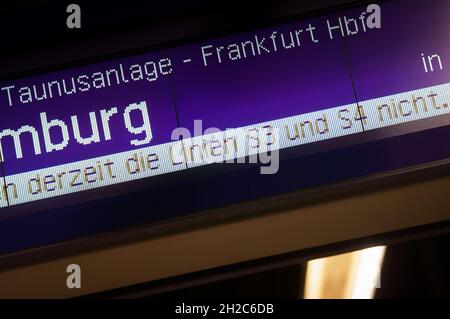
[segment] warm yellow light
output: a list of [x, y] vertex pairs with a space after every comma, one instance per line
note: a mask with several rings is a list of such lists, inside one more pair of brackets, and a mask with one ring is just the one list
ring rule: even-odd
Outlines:
[[330, 298], [347, 299], [351, 298], [364, 299], [369, 299], [374, 297], [376, 289], [380, 287], [380, 273], [385, 252], [386, 246], [380, 246], [330, 257], [308, 261], [304, 297], [308, 299]]

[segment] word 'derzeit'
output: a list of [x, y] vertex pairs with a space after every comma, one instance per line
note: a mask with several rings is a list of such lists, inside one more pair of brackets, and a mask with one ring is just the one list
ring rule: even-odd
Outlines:
[[[78, 115], [72, 115], [69, 122], [56, 118], [50, 119], [45, 111], [39, 114], [40, 120], [40, 127], [36, 127], [31, 125], [24, 125], [17, 129], [6, 129], [0, 132], [0, 142], [7, 138], [13, 139], [15, 152], [15, 158], [19, 159], [23, 157], [22, 142], [22, 136], [26, 135], [33, 140], [34, 155], [39, 155], [43, 152], [49, 153], [55, 151], [61, 151], [65, 149], [71, 141], [85, 146], [94, 143], [100, 143], [103, 136], [103, 141], [108, 141], [113, 138], [111, 131], [110, 122], [112, 118], [119, 116], [118, 107], [113, 107], [109, 109], [102, 109], [97, 112], [89, 112], [88, 116], [90, 121], [90, 130], [91, 134], [88, 136], [81, 136]], [[130, 139], [130, 145], [135, 146], [139, 146], [147, 144], [152, 140], [152, 132], [146, 102], [142, 101], [137, 103], [132, 103], [125, 107], [122, 113], [123, 123], [123, 127], [133, 136], [137, 135], [142, 138]], [[12, 157], [12, 154], [4, 154], [1, 143], [0, 146], [0, 162], [5, 161]], [[136, 125], [131, 118], [131, 112], [137, 112], [140, 116], [140, 125]], [[43, 147], [41, 146], [40, 137], [42, 135], [44, 142]]]
[[[42, 171], [42, 174], [37, 174], [28, 179], [27, 188], [29, 195], [40, 195], [43, 193], [47, 193], [57, 191], [62, 191], [69, 188], [84, 187], [89, 184], [107, 182], [117, 178], [115, 171], [116, 171], [115, 162], [108, 159], [105, 161], [97, 161], [86, 166], [75, 165], [71, 168], [66, 170], [60, 169], [58, 170], [54, 169], [46, 171]], [[12, 193], [11, 199], [17, 199]]]

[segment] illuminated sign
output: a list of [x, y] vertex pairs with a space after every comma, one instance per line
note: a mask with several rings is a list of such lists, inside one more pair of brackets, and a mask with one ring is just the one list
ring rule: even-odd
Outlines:
[[[450, 125], [445, 116], [450, 113], [450, 74], [447, 67], [450, 62], [450, 44], [447, 36], [450, 26], [448, 1], [418, 1], [412, 8], [407, 1], [399, 0], [380, 3], [381, 23], [374, 23], [365, 7], [234, 35], [32, 76], [0, 82], [0, 178], [0, 207], [6, 207], [127, 182], [186, 170], [215, 163], [231, 163], [256, 154], [267, 169], [262, 174], [274, 174], [283, 169], [283, 163], [275, 163], [276, 157], [264, 158], [264, 153], [299, 148], [326, 140], [338, 141], [343, 137], [357, 136], [350, 144], [354, 145], [366, 143], [368, 135], [372, 141]], [[412, 131], [403, 129], [404, 123], [417, 123]], [[367, 174], [377, 171], [375, 164], [372, 169], [366, 169]], [[325, 146], [313, 152], [327, 151]], [[415, 164], [404, 160], [403, 166]]]

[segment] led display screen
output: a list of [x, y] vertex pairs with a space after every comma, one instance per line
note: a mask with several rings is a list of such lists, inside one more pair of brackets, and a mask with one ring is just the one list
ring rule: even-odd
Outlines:
[[[219, 38], [214, 38], [134, 55], [18, 78], [4, 79], [0, 84], [0, 246], [3, 253], [142, 224], [169, 219], [248, 200], [252, 200], [296, 190], [323, 186], [330, 183], [445, 159], [449, 156], [450, 74], [447, 69], [450, 61], [450, 44], [446, 35], [450, 28], [450, 4], [447, 0], [425, 1], [392, 0], [371, 7], [363, 6]], [[11, 209], [22, 205], [35, 214], [17, 214]], [[137, 181], [141, 183], [129, 190], [127, 185]], [[147, 203], [151, 203], [139, 213], [136, 208]], [[134, 193], [125, 198], [118, 195]]]

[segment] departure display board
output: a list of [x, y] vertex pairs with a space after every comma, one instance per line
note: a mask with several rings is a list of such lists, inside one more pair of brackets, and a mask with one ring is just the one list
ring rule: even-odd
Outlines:
[[[11, 78], [0, 82], [0, 215], [9, 208], [35, 202], [37, 206], [48, 200], [76, 193], [81, 203], [84, 195], [112, 185], [123, 185], [136, 180], [152, 182], [153, 177], [193, 171], [204, 166], [234, 165], [249, 162], [258, 164], [258, 174], [271, 180], [297, 178], [291, 171], [299, 170], [291, 158], [286, 165], [279, 157], [284, 151], [308, 149], [309, 167], [301, 166], [303, 171], [319, 171], [315, 174], [303, 173], [309, 183], [292, 185], [287, 191], [297, 188], [319, 186], [338, 180], [362, 176], [393, 168], [402, 168], [432, 160], [446, 159], [450, 153], [447, 146], [450, 121], [450, 40], [450, 2], [446, 0], [420, 1], [392, 0], [274, 26], [220, 38], [207, 39], [202, 41], [21, 78]], [[429, 139], [420, 138], [422, 145], [415, 145], [434, 156], [391, 158], [392, 154], [384, 153], [384, 160], [395, 165], [385, 167], [379, 163], [380, 157], [366, 158], [368, 148], [382, 147], [384, 141], [401, 137], [400, 144], [417, 143], [417, 139], [407, 139], [420, 132], [428, 132]], [[19, 223], [9, 216], [0, 223], [3, 252], [67, 239], [110, 229], [94, 229], [46, 238], [41, 242], [24, 242], [16, 246], [12, 244], [12, 232], [19, 230]], [[275, 194], [284, 190], [275, 183], [263, 192], [229, 201], [210, 201], [189, 210], [194, 211]], [[314, 163], [355, 168], [329, 177], [324, 167], [316, 167]], [[334, 157], [326, 151], [336, 150], [345, 137], [345, 148], [360, 147]], [[195, 187], [197, 192], [207, 192], [215, 187], [210, 183]], [[153, 219], [116, 223], [129, 226]], [[155, 215], [159, 221], [169, 216], [160, 212]]]

